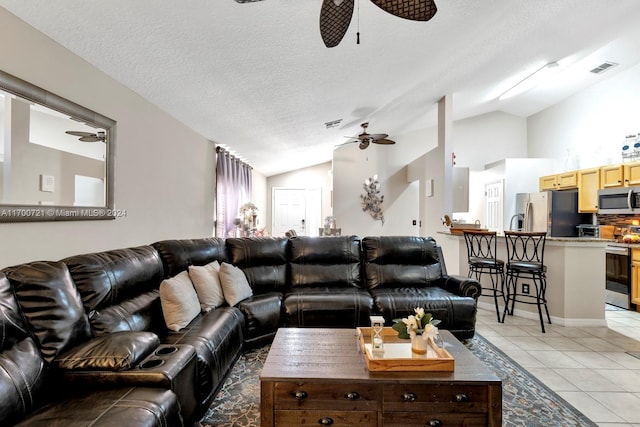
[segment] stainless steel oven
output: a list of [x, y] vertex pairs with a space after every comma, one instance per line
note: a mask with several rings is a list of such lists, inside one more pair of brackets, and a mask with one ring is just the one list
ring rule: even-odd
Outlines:
[[627, 309], [631, 308], [630, 292], [631, 284], [631, 276], [630, 249], [627, 247], [607, 245], [605, 250], [606, 256], [606, 294], [605, 299], [606, 303]]

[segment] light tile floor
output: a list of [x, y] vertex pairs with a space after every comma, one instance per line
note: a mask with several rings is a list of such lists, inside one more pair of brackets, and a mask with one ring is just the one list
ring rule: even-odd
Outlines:
[[[567, 327], [545, 324], [546, 334], [542, 334], [538, 320], [506, 315], [505, 324], [498, 324], [494, 310], [478, 309], [477, 332], [495, 345], [601, 427], [640, 426], [640, 312], [612, 309], [605, 310], [608, 327]], [[631, 354], [637, 353], [638, 358]]]

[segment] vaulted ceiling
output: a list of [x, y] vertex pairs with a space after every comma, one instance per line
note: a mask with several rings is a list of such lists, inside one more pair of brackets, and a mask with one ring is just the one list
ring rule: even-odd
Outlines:
[[[368, 0], [356, 0], [353, 18], [344, 40], [335, 48], [326, 48], [319, 33], [319, 16], [322, 0], [269, 0], [241, 3], [231, 0], [193, 0], [185, 3], [173, 0], [0, 0], [0, 5], [212, 141], [230, 149], [267, 176], [331, 160], [334, 147], [361, 132], [360, 123], [370, 121], [369, 132], [398, 135], [436, 125], [436, 101], [445, 94], [452, 96], [455, 120], [498, 110], [525, 117], [560, 101], [575, 92], [640, 63], [640, 5], [637, 0], [436, 0], [438, 12], [429, 22], [407, 21], [386, 13]], [[546, 63], [559, 61], [563, 68], [553, 78], [521, 96], [501, 101], [496, 97]], [[599, 75], [588, 72], [606, 60], [620, 64]], [[325, 123], [339, 120], [340, 125], [327, 129]], [[393, 149], [403, 149], [399, 141]]]

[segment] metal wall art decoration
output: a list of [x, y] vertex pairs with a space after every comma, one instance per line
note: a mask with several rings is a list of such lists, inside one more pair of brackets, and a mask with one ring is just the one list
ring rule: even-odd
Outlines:
[[361, 202], [362, 210], [369, 213], [374, 220], [380, 220], [384, 225], [384, 217], [381, 206], [384, 196], [380, 194], [380, 184], [376, 173], [373, 177], [365, 179], [363, 186], [366, 194], [361, 194]]

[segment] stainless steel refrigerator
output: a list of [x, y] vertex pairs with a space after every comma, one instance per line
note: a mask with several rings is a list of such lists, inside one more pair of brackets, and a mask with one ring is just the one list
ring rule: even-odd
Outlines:
[[583, 214], [578, 212], [578, 190], [558, 190], [534, 193], [516, 193], [516, 214], [520, 220], [518, 222], [518, 228], [523, 231], [545, 231], [548, 236], [559, 237], [578, 237], [577, 225], [591, 223], [592, 214]]

